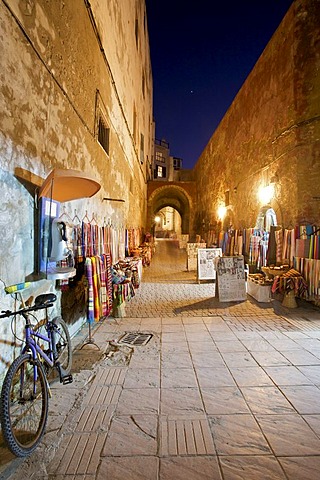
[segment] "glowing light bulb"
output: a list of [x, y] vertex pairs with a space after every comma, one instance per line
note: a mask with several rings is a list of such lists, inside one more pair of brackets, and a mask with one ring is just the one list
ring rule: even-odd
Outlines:
[[218, 209], [217, 214], [218, 212], [218, 218], [222, 220], [223, 220], [226, 214], [227, 209], [226, 208], [225, 206], [220, 206]]
[[258, 194], [259, 199], [261, 203], [266, 204], [270, 203], [270, 202], [274, 195], [274, 186], [275, 185], [271, 184], [270, 185], [262, 187], [262, 185], [259, 189]]

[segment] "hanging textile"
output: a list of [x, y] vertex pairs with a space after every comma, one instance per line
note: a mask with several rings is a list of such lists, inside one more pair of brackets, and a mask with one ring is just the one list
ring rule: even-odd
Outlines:
[[130, 301], [135, 295], [134, 287], [133, 286], [131, 282], [130, 283], [116, 284], [114, 284], [113, 289], [113, 299], [114, 303], [117, 307], [121, 305], [122, 303], [126, 301]]
[[282, 256], [282, 261], [285, 263], [289, 263], [290, 266], [293, 266], [293, 259], [295, 255], [295, 240], [294, 229], [289, 230], [285, 229], [283, 233], [283, 237]]
[[102, 266], [103, 264], [104, 273], [102, 283], [102, 287], [104, 282], [105, 284], [105, 304], [103, 307], [103, 314], [107, 316], [109, 315], [112, 309], [113, 297], [112, 275], [111, 270], [112, 265], [111, 261], [111, 257], [110, 254], [105, 254], [101, 256]]
[[82, 262], [83, 262], [84, 259], [82, 247], [82, 230], [81, 225], [76, 225], [74, 228], [73, 235], [75, 248], [74, 251], [75, 264], [77, 265]]
[[275, 230], [276, 251], [276, 264], [278, 265], [282, 263], [282, 253], [283, 247], [282, 249], [283, 243], [283, 233], [281, 229], [277, 229], [279, 230]]
[[101, 318], [109, 315], [112, 309], [112, 286], [110, 254], [106, 254], [99, 256], [99, 255], [87, 258], [86, 261], [86, 272], [89, 288], [89, 305], [88, 309], [90, 314], [90, 321], [99, 321]]
[[86, 258], [85, 265], [85, 270], [88, 283], [88, 296], [87, 315], [87, 319], [90, 324], [94, 323], [94, 291], [93, 286], [92, 267], [92, 263], [90, 258]]
[[98, 322], [101, 316], [100, 295], [100, 270], [99, 257], [91, 257], [92, 269], [93, 288], [94, 306], [94, 320]]
[[97, 257], [97, 261], [99, 261], [100, 267], [100, 298], [101, 312], [101, 316], [107, 316], [108, 306], [107, 290], [106, 279], [106, 265], [104, 261], [104, 256], [102, 255], [99, 257]]
[[276, 265], [278, 261], [281, 263], [281, 260], [276, 260], [282, 256], [282, 240], [280, 240], [280, 234], [277, 234], [277, 240], [276, 237], [276, 232], [281, 232], [282, 235], [282, 227], [280, 226], [272, 226], [271, 224], [270, 228], [269, 237], [268, 247], [267, 260], [267, 264], [270, 265]]
[[280, 276], [275, 276], [271, 289], [273, 293], [279, 292], [280, 293], [287, 293], [293, 290], [296, 297], [305, 298], [307, 293], [308, 287], [307, 283], [303, 277], [300, 272], [294, 269], [290, 269], [289, 271], [285, 273]]

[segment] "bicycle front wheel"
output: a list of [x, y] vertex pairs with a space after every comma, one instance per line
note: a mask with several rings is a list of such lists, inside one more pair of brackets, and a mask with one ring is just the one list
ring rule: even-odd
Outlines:
[[44, 433], [47, 421], [48, 411], [48, 386], [44, 370], [40, 362], [34, 362], [29, 354], [23, 354], [16, 359], [10, 366], [3, 383], [0, 401], [0, 417], [3, 436], [11, 452], [18, 457], [23, 457], [28, 455], [38, 446]]

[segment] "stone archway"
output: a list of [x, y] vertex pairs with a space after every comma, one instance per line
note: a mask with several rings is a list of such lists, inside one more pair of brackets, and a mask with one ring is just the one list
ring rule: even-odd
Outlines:
[[180, 186], [172, 183], [159, 185], [155, 182], [152, 182], [157, 184], [153, 186], [153, 192], [149, 191], [148, 202], [147, 223], [148, 227], [151, 230], [156, 213], [160, 211], [162, 208], [171, 207], [178, 211], [181, 217], [181, 234], [191, 234], [190, 230], [192, 223], [193, 201], [190, 193]]
[[270, 226], [276, 226], [277, 224], [277, 219], [275, 211], [272, 209], [270, 205], [266, 205], [261, 208], [258, 215], [255, 228], [259, 230], [263, 230], [270, 231]]

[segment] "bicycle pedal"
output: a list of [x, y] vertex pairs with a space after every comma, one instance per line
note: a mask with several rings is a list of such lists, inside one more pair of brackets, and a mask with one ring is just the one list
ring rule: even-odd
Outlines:
[[72, 374], [68, 374], [70, 375], [66, 375], [62, 377], [61, 378], [61, 383], [64, 385], [69, 384], [73, 382], [73, 378]]

